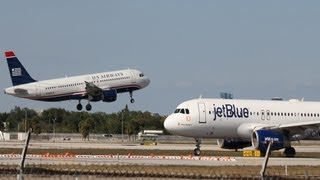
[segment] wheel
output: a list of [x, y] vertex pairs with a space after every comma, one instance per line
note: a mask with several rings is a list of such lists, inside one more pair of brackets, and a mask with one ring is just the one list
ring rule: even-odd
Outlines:
[[194, 151], [194, 155], [196, 156], [200, 156], [201, 152], [202, 151], [198, 148], [195, 148]]
[[91, 104], [87, 104], [86, 106], [86, 110], [89, 111], [93, 108], [92, 107]]
[[79, 103], [77, 106], [77, 110], [81, 111], [83, 107], [82, 108], [82, 104]]
[[131, 99], [130, 102], [133, 103], [136, 101], [133, 99]]
[[285, 148], [285, 149], [284, 153], [286, 157], [294, 157], [296, 152], [294, 148], [292, 147], [289, 147]]

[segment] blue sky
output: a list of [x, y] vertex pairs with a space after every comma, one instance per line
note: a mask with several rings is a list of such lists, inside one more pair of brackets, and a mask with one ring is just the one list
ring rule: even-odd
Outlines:
[[[144, 72], [151, 80], [149, 87], [134, 93], [135, 104], [129, 104], [129, 94], [120, 94], [117, 102], [111, 103], [98, 102], [93, 104], [93, 110], [110, 113], [120, 111], [127, 103], [130, 109], [155, 112], [165, 115], [170, 114], [180, 102], [201, 96], [215, 98], [223, 91], [232, 92], [235, 98], [268, 99], [276, 96], [288, 99], [295, 98], [309, 100], [320, 100], [320, 10], [320, 1], [190, 1], [186, 0], [138, 1], [109, 1], [105, 0], [89, 1], [80, 0], [52, 1], [32, 0], [28, 1], [2, 1], [0, 8], [0, 71], [1, 89], [12, 86], [3, 52], [7, 50], [13, 50], [32, 76], [39, 80], [129, 68], [135, 68]], [[39, 109], [58, 107], [74, 110], [78, 101], [51, 103], [20, 99], [0, 93], [0, 112], [8, 111], [17, 106]]]

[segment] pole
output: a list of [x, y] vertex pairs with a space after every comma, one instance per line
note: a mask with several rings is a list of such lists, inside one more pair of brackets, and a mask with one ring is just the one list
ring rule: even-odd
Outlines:
[[29, 129], [25, 143], [25, 145], [22, 152], [20, 166], [20, 174], [19, 174], [17, 179], [23, 179], [23, 174], [25, 159], [29, 143], [31, 135], [31, 129]]
[[53, 132], [53, 142], [55, 142], [55, 127], [56, 117], [52, 120], [54, 121]]
[[270, 151], [271, 147], [273, 143], [272, 139], [271, 141], [268, 142], [268, 146], [265, 157], [264, 162], [262, 166], [262, 168], [260, 172], [261, 177], [263, 178], [265, 174], [266, 169], [270, 154], [271, 154]]
[[121, 137], [122, 140], [121, 141], [123, 142], [123, 111], [122, 114], [122, 126], [121, 130], [122, 138]]

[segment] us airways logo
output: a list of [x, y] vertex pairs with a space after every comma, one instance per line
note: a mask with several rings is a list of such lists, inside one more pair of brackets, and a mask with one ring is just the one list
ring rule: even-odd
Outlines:
[[213, 121], [217, 119], [217, 117], [234, 118], [248, 118], [249, 116], [249, 112], [248, 108], [239, 108], [237, 107], [233, 104], [225, 104], [221, 106], [217, 106], [216, 108], [215, 104], [213, 104], [214, 108], [214, 113], [213, 111], [214, 117]]
[[13, 77], [20, 76], [22, 75], [21, 68], [12, 68], [11, 71], [12, 71], [12, 75]]

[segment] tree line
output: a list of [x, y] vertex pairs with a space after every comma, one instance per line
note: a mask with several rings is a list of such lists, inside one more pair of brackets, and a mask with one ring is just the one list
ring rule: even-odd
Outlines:
[[10, 132], [24, 132], [31, 127], [34, 134], [39, 134], [43, 132], [48, 133], [81, 133], [86, 138], [90, 133], [113, 134], [121, 134], [123, 126], [123, 134], [133, 135], [145, 129], [160, 130], [164, 130], [163, 123], [166, 117], [156, 114], [150, 112], [130, 111], [127, 106], [125, 108], [116, 113], [108, 114], [101, 112], [89, 113], [84, 111], [80, 112], [69, 111], [59, 108], [53, 108], [47, 109], [41, 112], [36, 112], [35, 110], [27, 108], [16, 107], [8, 113], [0, 113], [0, 130]]

